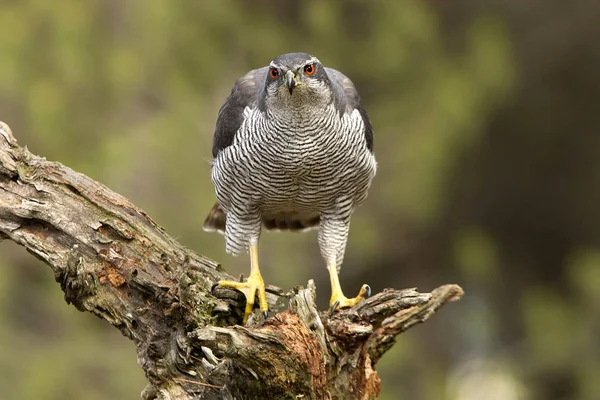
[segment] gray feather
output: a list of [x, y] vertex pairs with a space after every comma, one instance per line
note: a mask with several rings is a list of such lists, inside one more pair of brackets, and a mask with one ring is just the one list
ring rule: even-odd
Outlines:
[[340, 112], [352, 112], [357, 109], [362, 117], [365, 127], [365, 139], [369, 150], [373, 153], [374, 145], [374, 137], [372, 125], [366, 111], [362, 106], [360, 97], [352, 81], [344, 74], [332, 68], [326, 68], [325, 69], [331, 81], [336, 97], [337, 106]]
[[233, 143], [236, 134], [243, 121], [243, 112], [246, 107], [255, 107], [258, 103], [259, 94], [261, 93], [268, 67], [264, 67], [250, 71], [245, 75], [236, 81], [229, 96], [219, 111], [214, 134], [212, 153], [215, 158], [219, 152]]
[[[288, 210], [290, 211], [281, 211], [276, 213], [262, 215], [262, 221], [266, 230], [280, 230], [301, 231], [308, 230], [312, 228], [318, 227], [320, 220], [320, 215], [318, 212], [300, 211]], [[218, 232], [224, 235], [226, 227], [226, 214], [217, 202], [215, 203], [205, 220], [203, 225], [203, 229], [208, 232]]]

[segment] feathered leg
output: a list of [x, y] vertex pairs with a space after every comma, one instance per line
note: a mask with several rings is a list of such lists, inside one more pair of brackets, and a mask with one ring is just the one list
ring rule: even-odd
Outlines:
[[[226, 216], [226, 221], [225, 234], [227, 245], [227, 251], [234, 254], [238, 254], [244, 250], [248, 245], [250, 256], [251, 269], [250, 274], [246, 282], [226, 281], [219, 281], [215, 286], [232, 288], [241, 291], [246, 298], [246, 305], [243, 323], [246, 324], [249, 316], [252, 312], [255, 301], [256, 294], [258, 294], [259, 308], [267, 318], [268, 305], [266, 300], [265, 285], [260, 271], [258, 257], [258, 243], [260, 235], [261, 223], [260, 214], [256, 212], [241, 213], [241, 215], [247, 215], [243, 218], [238, 217], [238, 213], [229, 211]], [[253, 218], [247, 216], [251, 214]]]
[[348, 298], [344, 295], [339, 281], [338, 272], [342, 263], [349, 230], [350, 216], [345, 216], [329, 215], [323, 214], [321, 217], [321, 222], [318, 239], [320, 248], [322, 255], [326, 262], [329, 272], [331, 285], [330, 312], [332, 313], [339, 308], [346, 308], [351, 307], [357, 304], [362, 300], [370, 296], [371, 289], [368, 285], [364, 284], [361, 288], [357, 296], [353, 298]]

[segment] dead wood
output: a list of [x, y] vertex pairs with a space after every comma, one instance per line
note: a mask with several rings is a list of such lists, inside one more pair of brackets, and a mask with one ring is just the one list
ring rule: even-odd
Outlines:
[[60, 164], [36, 156], [18, 145], [8, 126], [0, 122], [0, 237], [18, 243], [51, 267], [67, 301], [82, 311], [88, 311], [109, 322], [135, 343], [139, 361], [149, 381], [142, 394], [144, 399], [372, 399], [378, 395], [381, 385], [374, 365], [394, 343], [396, 336], [418, 323], [425, 321], [443, 305], [461, 297], [462, 289], [455, 285], [445, 285], [429, 293], [420, 293], [414, 289], [397, 290], [387, 289], [352, 309], [340, 312], [331, 317], [316, 308], [314, 283], [287, 293], [275, 287], [268, 288], [271, 315], [265, 322], [258, 312], [246, 327], [239, 325], [244, 307], [242, 294], [226, 289], [218, 289], [212, 295], [210, 286], [219, 279], [233, 279], [214, 262], [185, 248], [168, 235], [139, 208], [101, 184]]

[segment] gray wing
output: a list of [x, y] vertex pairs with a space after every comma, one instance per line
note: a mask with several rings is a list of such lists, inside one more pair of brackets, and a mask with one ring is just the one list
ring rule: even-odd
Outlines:
[[352, 81], [342, 73], [332, 68], [325, 68], [328, 75], [337, 94], [337, 102], [341, 112], [351, 112], [357, 109], [362, 117], [365, 128], [365, 138], [368, 149], [373, 153], [374, 143], [374, 137], [373, 128], [367, 113], [365, 109], [362, 106], [360, 97]]
[[231, 93], [222, 106], [219, 111], [214, 134], [212, 153], [215, 158], [219, 152], [233, 143], [235, 135], [243, 121], [243, 111], [247, 106], [252, 107], [257, 106], [258, 102], [258, 96], [264, 84], [268, 67], [263, 67], [249, 72], [245, 75], [237, 80], [233, 86]]

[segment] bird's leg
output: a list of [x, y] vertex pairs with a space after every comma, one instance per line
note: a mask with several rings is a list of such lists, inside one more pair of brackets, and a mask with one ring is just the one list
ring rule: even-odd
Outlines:
[[268, 306], [266, 298], [265, 285], [259, 268], [258, 257], [258, 248], [257, 241], [251, 241], [250, 247], [251, 271], [249, 276], [246, 282], [224, 281], [218, 281], [218, 287], [227, 287], [236, 289], [242, 292], [246, 298], [246, 305], [243, 323], [245, 325], [249, 316], [252, 312], [255, 301], [256, 294], [258, 291], [259, 302], [259, 306], [266, 319], [267, 316]]
[[335, 213], [321, 214], [321, 221], [318, 238], [320, 250], [327, 264], [329, 272], [331, 285], [330, 313], [334, 313], [337, 308], [348, 308], [357, 304], [362, 300], [370, 295], [370, 287], [366, 284], [362, 286], [357, 296], [353, 298], [348, 298], [344, 295], [339, 281], [338, 272], [338, 268], [342, 263], [349, 230], [350, 218], [349, 214], [341, 214]]
[[352, 307], [371, 295], [371, 290], [368, 284], [363, 284], [357, 296], [353, 298], [347, 298], [343, 293], [339, 280], [336, 263], [330, 263], [328, 267], [331, 285], [331, 296], [329, 304], [330, 306], [330, 314], [333, 314], [338, 308], [347, 308]]

